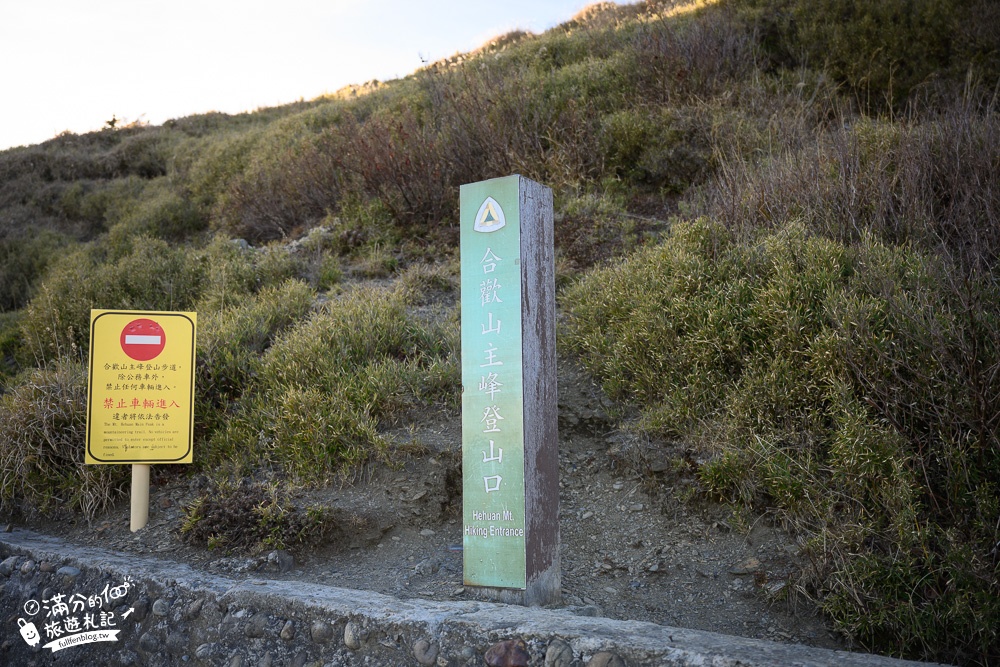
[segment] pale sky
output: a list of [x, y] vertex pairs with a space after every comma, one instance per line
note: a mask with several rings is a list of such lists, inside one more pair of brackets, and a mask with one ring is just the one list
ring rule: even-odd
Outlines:
[[113, 115], [125, 122], [139, 120], [158, 125], [171, 118], [212, 111], [234, 113], [316, 97], [349, 84], [403, 77], [428, 62], [474, 49], [493, 37], [517, 28], [539, 33], [569, 19], [594, 0], [447, 0], [422, 2], [410, 0], [171, 0], [0, 0], [0, 148], [39, 143], [67, 130], [79, 133], [100, 129]]

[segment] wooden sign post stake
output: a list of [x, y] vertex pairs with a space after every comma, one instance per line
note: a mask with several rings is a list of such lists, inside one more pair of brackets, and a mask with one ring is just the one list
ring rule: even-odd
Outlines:
[[131, 493], [130, 528], [131, 532], [135, 532], [145, 527], [148, 521], [149, 505], [149, 492], [150, 466], [146, 464], [132, 464]]

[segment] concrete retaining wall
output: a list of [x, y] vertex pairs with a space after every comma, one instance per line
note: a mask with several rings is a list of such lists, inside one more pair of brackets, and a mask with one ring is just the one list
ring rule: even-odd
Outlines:
[[[66, 544], [55, 539], [20, 530], [0, 536], [0, 665], [219, 665], [227, 667], [414, 665], [449, 667], [519, 665], [566, 667], [710, 666], [715, 667], [885, 667], [921, 664], [873, 656], [782, 644], [636, 622], [577, 616], [569, 612], [480, 602], [444, 602], [396, 599], [385, 595], [300, 582], [248, 579], [240, 581], [199, 572], [181, 564]], [[30, 621], [40, 636], [34, 648], [22, 637], [20, 626]], [[82, 642], [100, 632], [114, 633], [114, 641]], [[55, 652], [44, 646], [55, 641], [76, 642]]]

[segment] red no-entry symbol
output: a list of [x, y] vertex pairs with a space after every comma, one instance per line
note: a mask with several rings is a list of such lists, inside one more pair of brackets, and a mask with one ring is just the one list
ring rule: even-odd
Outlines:
[[131, 358], [137, 361], [148, 361], [154, 359], [163, 351], [166, 341], [165, 333], [160, 325], [152, 320], [143, 318], [131, 321], [122, 330], [120, 340], [122, 350]]

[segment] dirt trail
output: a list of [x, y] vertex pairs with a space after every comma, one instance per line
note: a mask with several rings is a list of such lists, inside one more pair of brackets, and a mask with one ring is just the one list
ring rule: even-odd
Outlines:
[[[845, 648], [844, 644], [806, 604], [788, 602], [785, 582], [798, 556], [798, 547], [785, 535], [760, 523], [745, 535], [730, 528], [724, 508], [691, 506], [678, 501], [676, 490], [650, 495], [643, 479], [629, 472], [615, 457], [627, 435], [615, 429], [606, 416], [607, 401], [587, 377], [569, 363], [560, 362], [561, 561], [564, 605], [579, 614], [648, 621], [665, 625], [830, 648]], [[149, 526], [131, 535], [126, 502], [88, 527], [81, 521], [50, 522], [25, 526], [79, 543], [178, 560], [203, 570], [237, 576], [283, 578], [379, 592], [403, 598], [464, 599], [470, 596], [462, 585], [460, 449], [460, 414], [444, 412], [423, 417], [420, 424], [392, 434], [408, 453], [397, 468], [380, 467], [356, 485], [310, 491], [295, 498], [304, 505], [321, 504], [356, 519], [358, 525], [310, 549], [291, 550], [294, 565], [285, 552], [227, 553], [186, 544], [180, 533], [185, 508], [198, 496], [205, 479], [188, 478], [174, 470], [154, 469]]]

